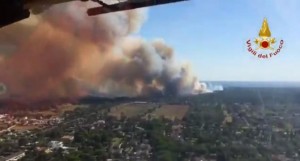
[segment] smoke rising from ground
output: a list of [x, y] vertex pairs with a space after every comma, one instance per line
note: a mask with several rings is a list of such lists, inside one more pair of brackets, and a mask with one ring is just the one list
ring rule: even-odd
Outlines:
[[103, 16], [89, 17], [85, 15], [86, 6], [79, 2], [62, 5], [53, 6], [41, 15], [35, 16], [30, 19], [0, 30], [0, 80], [5, 86], [5, 96], [12, 96], [24, 99], [38, 99], [82, 96], [93, 93], [114, 96], [133, 96], [155, 94], [170, 94], [174, 95], [183, 94], [188, 94], [202, 91], [202, 87], [194, 85], [199, 81], [193, 74], [189, 65], [179, 66], [174, 57], [174, 50], [162, 40], [156, 40], [149, 42], [139, 37], [131, 36], [132, 33], [138, 32], [145, 19], [146, 14], [144, 10], [137, 10], [110, 14]]

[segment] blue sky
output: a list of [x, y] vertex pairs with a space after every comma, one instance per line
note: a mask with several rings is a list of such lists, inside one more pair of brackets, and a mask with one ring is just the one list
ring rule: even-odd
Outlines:
[[[155, 7], [150, 7], [149, 12], [148, 19], [139, 33], [148, 40], [162, 38], [175, 49], [176, 55], [176, 59], [182, 62], [190, 62], [194, 69], [196, 75], [202, 80], [224, 80], [247, 81], [300, 81], [300, 73], [299, 69], [300, 65], [300, 0], [190, 0], [190, 1], [174, 4]], [[246, 40], [258, 37], [258, 33], [265, 16], [268, 20], [272, 35], [278, 40], [283, 39], [285, 43], [284, 47], [280, 54], [270, 59], [262, 60], [255, 57], [247, 52]]]

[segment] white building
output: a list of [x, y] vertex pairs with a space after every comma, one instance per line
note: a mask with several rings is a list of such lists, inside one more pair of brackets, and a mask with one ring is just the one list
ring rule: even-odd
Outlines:
[[63, 146], [63, 142], [57, 141], [49, 141], [51, 142], [47, 145], [52, 149], [57, 149], [65, 147]]

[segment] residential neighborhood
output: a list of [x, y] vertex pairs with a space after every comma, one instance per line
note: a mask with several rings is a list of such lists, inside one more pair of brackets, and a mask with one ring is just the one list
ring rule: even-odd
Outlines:
[[[69, 161], [85, 160], [90, 161], [115, 161], [119, 160], [138, 161], [155, 161], [159, 160], [182, 161], [226, 161], [246, 159], [251, 156], [257, 160], [262, 161], [271, 159], [277, 161], [293, 161], [299, 159], [300, 145], [300, 130], [299, 119], [300, 111], [297, 103], [288, 105], [280, 103], [266, 101], [264, 105], [259, 103], [260, 99], [249, 99], [241, 101], [239, 93], [250, 94], [240, 89], [232, 93], [221, 92], [204, 95], [176, 98], [166, 98], [159, 100], [149, 99], [141, 101], [124, 100], [120, 101], [106, 101], [102, 100], [96, 103], [93, 99], [92, 103], [85, 102], [85, 105], [72, 105], [77, 107], [60, 115], [44, 118], [33, 118], [29, 116], [21, 117], [5, 114], [1, 114], [1, 121], [3, 125], [0, 137], [0, 154], [2, 160], [40, 161], [41, 159], [46, 161], [52, 158]], [[230, 102], [214, 101], [230, 94], [234, 96]], [[37, 128], [23, 130], [21, 127], [33, 126]]]

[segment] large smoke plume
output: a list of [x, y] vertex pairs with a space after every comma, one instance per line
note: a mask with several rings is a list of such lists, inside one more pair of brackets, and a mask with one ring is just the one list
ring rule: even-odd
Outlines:
[[129, 96], [146, 95], [159, 93], [176, 95], [181, 94], [188, 94], [196, 92], [201, 92], [201, 87], [194, 88], [197, 83], [197, 79], [192, 73], [189, 65], [179, 66], [174, 59], [174, 50], [162, 40], [156, 40], [149, 42], [137, 36], [132, 36], [132, 33], [137, 33], [145, 20], [146, 15], [144, 10], [137, 10], [110, 14], [103, 16], [89, 17], [84, 14], [88, 6], [80, 2], [74, 2], [63, 5], [58, 5], [52, 7], [42, 14], [0, 30], [0, 82], [3, 90], [2, 91], [0, 97], [15, 97], [25, 99], [38, 99], [83, 96], [89, 94], [105, 94], [111, 96]]

